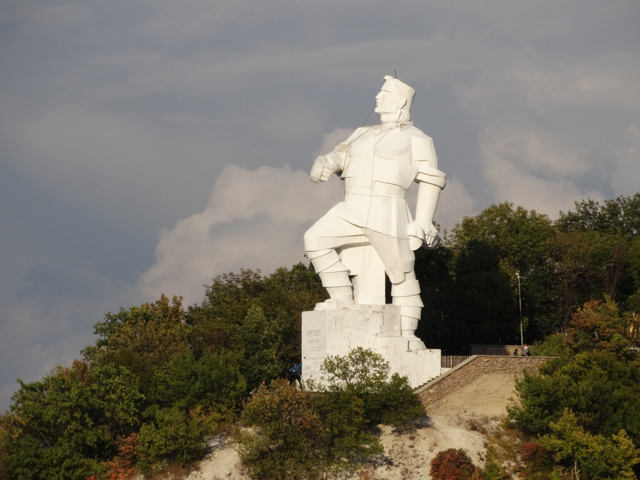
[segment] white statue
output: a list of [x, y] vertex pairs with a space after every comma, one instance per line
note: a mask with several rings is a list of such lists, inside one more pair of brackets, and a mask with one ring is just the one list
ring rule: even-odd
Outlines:
[[[440, 192], [444, 188], [446, 176], [440, 171], [432, 139], [414, 126], [410, 118], [410, 110], [415, 90], [396, 78], [385, 76], [383, 85], [376, 99], [375, 112], [380, 113], [381, 124], [359, 128], [332, 151], [317, 158], [312, 167], [310, 177], [313, 182], [326, 182], [332, 173], [338, 174], [344, 182], [344, 198], [306, 232], [304, 238], [305, 250], [330, 297], [327, 301], [316, 306], [316, 310], [348, 307], [365, 299], [374, 298], [384, 305], [384, 273], [388, 276], [392, 285], [393, 304], [400, 308], [402, 336], [414, 343], [421, 343], [415, 334], [423, 305], [420, 296], [420, 288], [414, 272], [414, 251], [424, 243], [431, 247], [435, 244], [438, 232], [433, 220]], [[366, 291], [368, 284], [357, 277], [370, 274], [367, 265], [379, 261], [382, 280], [381, 292]], [[414, 181], [419, 187], [414, 219], [405, 199], [405, 194]], [[361, 290], [354, 297], [354, 288]]]

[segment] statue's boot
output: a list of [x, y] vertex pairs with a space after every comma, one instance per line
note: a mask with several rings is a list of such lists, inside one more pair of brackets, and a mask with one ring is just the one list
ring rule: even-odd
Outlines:
[[409, 350], [417, 350], [426, 348], [424, 344], [415, 334], [421, 315], [423, 304], [420, 295], [420, 288], [419, 283], [415, 277], [415, 273], [412, 272], [408, 274], [403, 282], [397, 284], [393, 284], [391, 292], [393, 298], [392, 303], [400, 308], [401, 322], [401, 335], [406, 338], [409, 343]]
[[349, 307], [354, 304], [352, 283], [349, 277], [349, 270], [341, 261], [336, 251], [327, 249], [313, 252], [306, 252], [320, 278], [323, 285], [329, 294], [330, 298], [324, 302], [316, 304], [315, 310], [322, 310], [338, 308]]

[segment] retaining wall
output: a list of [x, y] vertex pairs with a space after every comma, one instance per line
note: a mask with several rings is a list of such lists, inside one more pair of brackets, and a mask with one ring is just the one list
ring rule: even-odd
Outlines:
[[[505, 378], [511, 378], [522, 375], [525, 371], [529, 373], [537, 373], [542, 364], [548, 361], [550, 357], [526, 357], [479, 355], [474, 355], [446, 373], [418, 388], [416, 392], [427, 411], [429, 406], [444, 399], [455, 392], [475, 382], [480, 378], [499, 375]], [[507, 394], [513, 391], [507, 390]]]

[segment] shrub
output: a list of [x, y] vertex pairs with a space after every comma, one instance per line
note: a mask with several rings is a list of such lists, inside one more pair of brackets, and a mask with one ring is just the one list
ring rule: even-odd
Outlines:
[[319, 475], [326, 463], [325, 435], [320, 417], [314, 405], [310, 402], [307, 394], [290, 385], [287, 380], [276, 380], [267, 387], [261, 387], [247, 403], [242, 414], [242, 419], [245, 424], [255, 428], [250, 432], [240, 435], [241, 446], [240, 455], [252, 478], [285, 479], [312, 478]]
[[141, 427], [139, 435], [140, 451], [144, 458], [143, 467], [160, 464], [164, 461], [176, 461], [183, 465], [185, 465], [194, 460], [202, 453], [204, 446], [204, 439], [208, 429], [206, 425], [197, 418], [193, 418], [179, 408], [175, 406], [169, 409], [158, 409], [155, 414], [155, 421], [145, 424]]
[[382, 356], [368, 349], [356, 347], [347, 356], [333, 356], [326, 358], [321, 368], [326, 375], [325, 379], [328, 391], [335, 393], [346, 393], [354, 395], [362, 400], [364, 409], [363, 414], [368, 427], [374, 427], [381, 423], [397, 427], [405, 427], [413, 421], [425, 415], [422, 405], [410, 386], [406, 378], [394, 373], [389, 379], [389, 365]]
[[344, 392], [332, 392], [314, 396], [314, 402], [318, 407], [325, 428], [328, 434], [327, 454], [331, 461], [340, 461], [344, 458], [348, 458], [353, 463], [357, 463], [371, 455], [382, 451], [383, 449], [376, 435], [368, 431], [367, 422], [364, 416], [364, 401], [353, 393], [346, 391]]
[[430, 474], [434, 480], [470, 480], [478, 473], [476, 468], [471, 460], [463, 449], [448, 449], [438, 453], [431, 463]]

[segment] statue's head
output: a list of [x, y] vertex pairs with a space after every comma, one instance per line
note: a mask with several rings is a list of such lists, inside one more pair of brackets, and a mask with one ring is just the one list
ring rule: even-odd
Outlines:
[[415, 93], [414, 89], [396, 78], [389, 76], [385, 76], [383, 85], [380, 91], [376, 97], [376, 106], [375, 111], [381, 115], [387, 117], [388, 120], [395, 116], [394, 121], [406, 121], [410, 120], [410, 109]]

